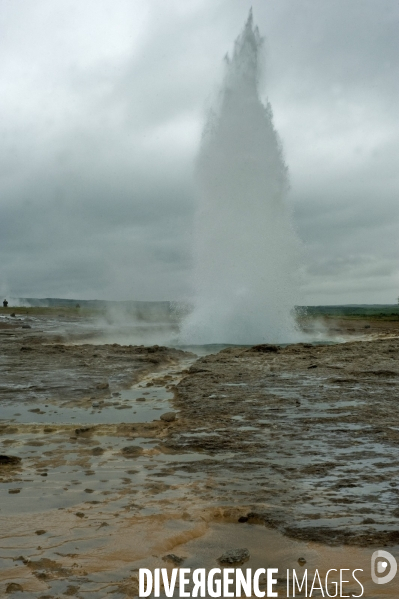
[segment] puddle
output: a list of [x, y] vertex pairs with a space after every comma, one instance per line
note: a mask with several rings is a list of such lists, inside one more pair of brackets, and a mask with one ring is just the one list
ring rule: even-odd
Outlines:
[[[144, 423], [159, 419], [162, 414], [172, 410], [173, 388], [181, 378], [181, 371], [176, 371], [174, 366], [173, 369], [164, 369], [143, 377], [140, 381], [129, 389], [122, 390], [114, 397], [104, 400], [93, 400], [91, 407], [86, 408], [40, 403], [12, 402], [2, 401], [0, 415], [0, 422], [11, 422], [21, 424], [74, 424], [78, 425], [120, 423]], [[188, 360], [181, 363], [182, 371], [191, 364], [193, 360]]]

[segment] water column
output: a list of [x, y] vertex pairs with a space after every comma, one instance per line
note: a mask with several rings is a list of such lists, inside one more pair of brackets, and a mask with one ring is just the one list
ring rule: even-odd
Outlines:
[[198, 205], [195, 223], [194, 254], [194, 311], [183, 323], [180, 340], [186, 343], [229, 343], [248, 344], [292, 341], [296, 336], [292, 312], [295, 301], [294, 275], [298, 245], [284, 201], [289, 187], [287, 171], [279, 138], [273, 124], [272, 110], [269, 103], [263, 104], [259, 96], [260, 54], [262, 50], [262, 38], [254, 25], [251, 12], [242, 32], [235, 42], [232, 56], [225, 58], [226, 67], [224, 80], [217, 103], [209, 115], [204, 130], [197, 163]]

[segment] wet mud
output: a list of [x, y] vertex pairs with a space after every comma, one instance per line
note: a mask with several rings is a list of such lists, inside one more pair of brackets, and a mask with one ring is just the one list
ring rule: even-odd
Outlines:
[[369, 581], [370, 555], [377, 548], [386, 548], [399, 557], [399, 418], [397, 408], [399, 373], [399, 340], [395, 327], [359, 339], [359, 331], [343, 344], [300, 344], [284, 347], [228, 348], [199, 358], [191, 352], [165, 347], [93, 343], [92, 333], [84, 338], [85, 323], [77, 319], [33, 318], [19, 314], [0, 318], [0, 596], [42, 598], [62, 597], [119, 598], [138, 596], [138, 568], [176, 567], [176, 557], [184, 567], [218, 567], [223, 553], [245, 547], [250, 555], [245, 567], [278, 567], [282, 571], [278, 595], [285, 597], [285, 568], [299, 568], [298, 559], [304, 556], [309, 568], [364, 567], [368, 597], [396, 597], [394, 582], [378, 589]]
[[[399, 542], [399, 416], [396, 408], [399, 388], [399, 339], [388, 338], [365, 342], [357, 341], [333, 345], [296, 344], [283, 348], [260, 346], [248, 349], [228, 348], [215, 355], [203, 357], [190, 367], [188, 376], [182, 379], [177, 388], [176, 406], [181, 410], [181, 419], [167, 440], [167, 445], [175, 450], [204, 451], [213, 457], [224, 455], [223, 467], [209, 459], [207, 472], [214, 475], [215, 486], [211, 492], [219, 497], [234, 497], [235, 503], [252, 505], [247, 522], [261, 522], [295, 538], [332, 544], [373, 545], [395, 544]], [[197, 471], [203, 464], [193, 466]]]

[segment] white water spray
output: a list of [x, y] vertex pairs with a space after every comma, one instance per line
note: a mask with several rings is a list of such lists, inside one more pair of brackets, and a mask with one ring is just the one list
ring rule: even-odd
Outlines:
[[210, 343], [226, 343], [247, 344], [293, 341], [296, 335], [292, 312], [294, 305], [294, 274], [297, 250], [297, 243], [284, 202], [288, 187], [287, 168], [283, 159], [280, 141], [274, 128], [270, 103], [263, 105], [258, 94], [259, 60], [262, 42], [258, 29], [253, 26], [252, 11], [241, 34], [236, 41], [232, 57], [226, 57], [226, 72], [218, 109], [212, 112], [205, 127], [198, 162], [199, 198], [195, 229], [195, 304], [193, 313], [183, 323], [180, 342], [201, 344]]

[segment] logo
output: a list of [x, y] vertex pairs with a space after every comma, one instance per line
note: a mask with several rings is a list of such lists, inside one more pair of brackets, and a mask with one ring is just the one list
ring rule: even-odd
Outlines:
[[[397, 572], [397, 564], [396, 560], [393, 555], [386, 551], [382, 550], [378, 550], [373, 553], [371, 560], [371, 576], [374, 583], [379, 584], [385, 584], [390, 582], [395, 576]], [[384, 573], [387, 572], [384, 576], [379, 576]]]

